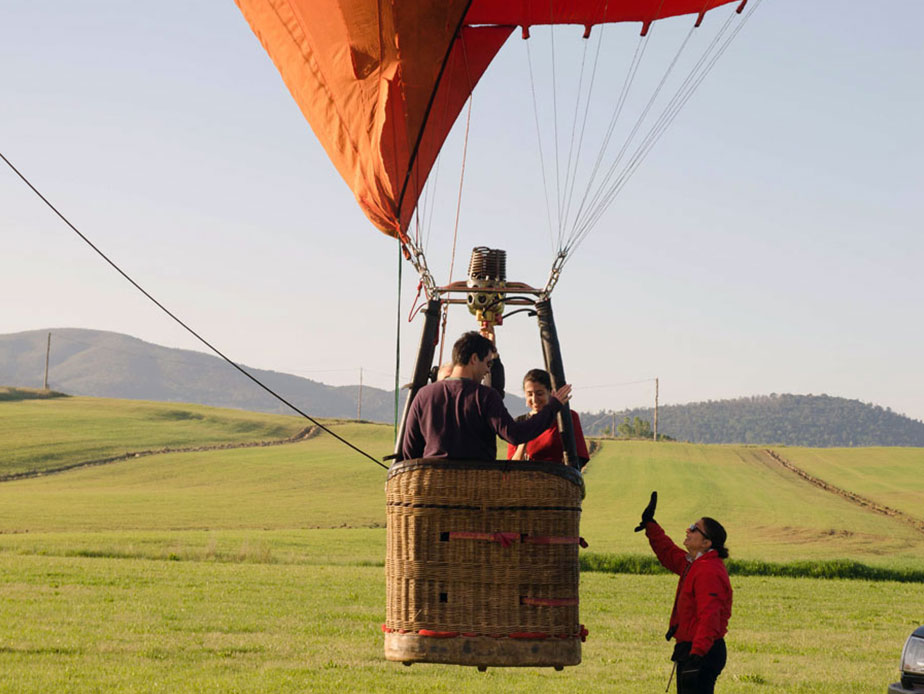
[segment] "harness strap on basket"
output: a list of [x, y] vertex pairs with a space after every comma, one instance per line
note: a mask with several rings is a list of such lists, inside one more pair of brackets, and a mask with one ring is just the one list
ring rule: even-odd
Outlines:
[[527, 536], [522, 539], [522, 543], [531, 544], [542, 544], [557, 545], [578, 544], [583, 548], [589, 547], [587, 541], [582, 537], [554, 536]]
[[510, 547], [513, 543], [521, 540], [521, 536], [519, 533], [505, 532], [486, 533], [482, 532], [454, 531], [448, 534], [450, 541], [463, 539], [483, 541], [496, 542], [505, 548]]
[[448, 540], [470, 540], [496, 542], [506, 549], [516, 542], [527, 544], [564, 545], [577, 544], [584, 548], [588, 547], [588, 543], [582, 537], [566, 536], [531, 536], [524, 534], [512, 532], [484, 532], [452, 531], [448, 533]]
[[590, 632], [581, 624], [579, 632], [571, 634], [564, 633], [560, 634], [551, 634], [544, 632], [516, 632], [509, 634], [482, 634], [466, 632], [455, 632], [421, 629], [417, 632], [403, 629], [393, 629], [382, 623], [382, 632], [387, 633], [406, 634], [422, 636], [433, 638], [455, 638], [459, 637], [472, 638], [485, 637], [499, 639], [507, 638], [516, 639], [544, 639], [549, 638], [566, 639], [579, 638], [583, 643]]
[[535, 606], [557, 607], [564, 606], [576, 606], [580, 603], [578, 598], [541, 598], [521, 597], [521, 604]]

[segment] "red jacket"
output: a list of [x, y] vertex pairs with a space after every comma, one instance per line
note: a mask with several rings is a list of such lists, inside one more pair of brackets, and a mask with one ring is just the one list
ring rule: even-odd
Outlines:
[[686, 551], [674, 543], [656, 522], [652, 521], [646, 525], [645, 531], [651, 546], [661, 564], [667, 569], [681, 576], [676, 592], [674, 605], [670, 619], [670, 627], [677, 627], [674, 636], [678, 642], [692, 642], [691, 654], [704, 655], [709, 651], [715, 641], [726, 634], [732, 606], [732, 590], [724, 562], [713, 549], [690, 562]]
[[[526, 444], [526, 452], [529, 460], [533, 461], [556, 462], [564, 462], [563, 444], [556, 420], [553, 422], [546, 430]], [[578, 458], [582, 467], [589, 461], [589, 456], [579, 417], [575, 411], [571, 409], [571, 414]], [[516, 451], [517, 446], [508, 443], [507, 458], [511, 459]], [[522, 417], [516, 420], [521, 421]]]

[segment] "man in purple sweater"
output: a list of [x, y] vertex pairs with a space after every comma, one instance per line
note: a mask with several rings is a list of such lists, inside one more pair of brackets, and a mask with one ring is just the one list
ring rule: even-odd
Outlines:
[[475, 331], [463, 334], [453, 347], [453, 368], [449, 377], [420, 389], [409, 410], [402, 447], [402, 459], [423, 457], [480, 460], [496, 460], [496, 437], [517, 445], [533, 439], [548, 428], [563, 404], [571, 399], [571, 386], [566, 384], [552, 392], [549, 402], [541, 411], [523, 422], [516, 422], [507, 411], [497, 390], [481, 385], [482, 378], [490, 372], [496, 352], [492, 341]]

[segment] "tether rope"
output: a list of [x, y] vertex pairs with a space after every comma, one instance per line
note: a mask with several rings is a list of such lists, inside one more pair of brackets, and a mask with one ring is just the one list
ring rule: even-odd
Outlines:
[[161, 303], [142, 287], [71, 223], [10, 161], [1, 151], [0, 157], [10, 168], [55, 214], [108, 264], [141, 293], [206, 347], [266, 392], [324, 431], [381, 467], [387, 469], [386, 465], [331, 430], [274, 391], [211, 344]]

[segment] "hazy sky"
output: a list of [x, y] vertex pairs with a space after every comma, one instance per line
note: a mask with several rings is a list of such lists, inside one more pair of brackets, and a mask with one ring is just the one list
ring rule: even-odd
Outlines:
[[[552, 298], [569, 381], [575, 384], [574, 406], [582, 410], [648, 405], [658, 376], [662, 404], [775, 393], [824, 393], [871, 402], [924, 420], [924, 384], [921, 262], [924, 258], [924, 138], [921, 131], [924, 3], [902, 0], [880, 6], [831, 0], [765, 0], [570, 262]], [[406, 263], [397, 307], [397, 244], [367, 223], [233, 2], [7, 1], [0, 3], [0, 149], [75, 225], [156, 297], [235, 360], [251, 366], [295, 373], [332, 384], [355, 383], [363, 366], [365, 383], [388, 388], [394, 381], [396, 317], [401, 313], [402, 381], [410, 377], [421, 321], [408, 324], [417, 278]], [[121, 331], [161, 345], [203, 349], [97, 257], [0, 162], [0, 334], [61, 326]], [[552, 260], [525, 43], [517, 35], [507, 44], [473, 96], [454, 279], [462, 279], [471, 247], [484, 244], [508, 250], [508, 279], [543, 285]], [[448, 282], [465, 115], [444, 150], [430, 204], [428, 257], [438, 282]], [[560, 137], [568, 141], [582, 42], [578, 28], [555, 33]], [[497, 333], [511, 383], [542, 360], [535, 320], [516, 315]], [[593, 94], [605, 101], [621, 88], [639, 31], [608, 27]], [[692, 21], [685, 18], [654, 29], [640, 78], [640, 94], [650, 94]], [[552, 125], [549, 31], [536, 29], [530, 43], [543, 133]], [[608, 107], [593, 114], [583, 155], [592, 160], [603, 137], [596, 118], [610, 114]], [[463, 309], [450, 315], [449, 338], [476, 325]], [[728, 12], [720, 8], [696, 33], [707, 41]]]

